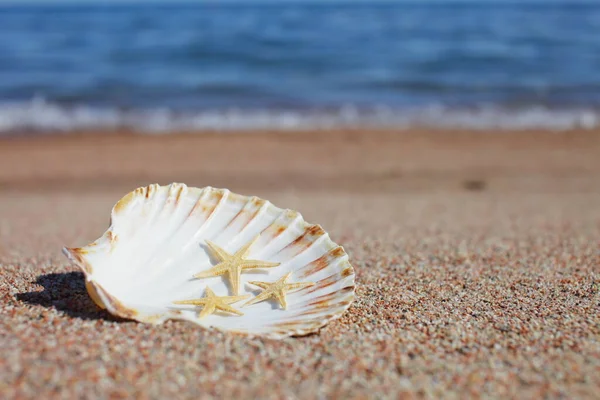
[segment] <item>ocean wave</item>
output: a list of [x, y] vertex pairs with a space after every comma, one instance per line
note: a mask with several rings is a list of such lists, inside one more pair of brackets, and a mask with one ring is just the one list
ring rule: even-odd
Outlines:
[[251, 110], [243, 109], [210, 110], [179, 112], [168, 109], [125, 110], [84, 106], [63, 106], [40, 99], [35, 99], [29, 102], [0, 104], [0, 134], [5, 135], [36, 132], [40, 133], [126, 129], [147, 133], [166, 133], [178, 131], [230, 131], [332, 129], [341, 128], [400, 128], [419, 127], [442, 128], [459, 128], [480, 130], [499, 129], [509, 130], [530, 129], [566, 130], [571, 129], [592, 129], [600, 126], [600, 109], [552, 109], [541, 106], [529, 106], [516, 109], [488, 106], [466, 109], [455, 109], [437, 105], [411, 109], [395, 109], [383, 106], [364, 109], [349, 105], [333, 110], [285, 110], [263, 109]]

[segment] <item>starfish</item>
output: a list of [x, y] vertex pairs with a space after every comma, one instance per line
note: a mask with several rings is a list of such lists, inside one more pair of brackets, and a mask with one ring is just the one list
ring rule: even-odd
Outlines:
[[174, 304], [179, 304], [200, 305], [204, 306], [199, 314], [199, 318], [202, 318], [217, 311], [217, 310], [232, 313], [240, 316], [244, 314], [228, 305], [243, 300], [251, 296], [248, 295], [238, 296], [216, 296], [214, 292], [209, 288], [207, 286], [205, 293], [205, 297], [200, 299], [187, 300], [179, 301], [175, 301]]
[[208, 246], [215, 255], [221, 262], [210, 269], [194, 275], [195, 278], [205, 278], [223, 275], [227, 273], [234, 293], [235, 295], [239, 295], [239, 285], [241, 272], [244, 270], [275, 267], [280, 265], [280, 263], [269, 262], [256, 260], [246, 260], [245, 258], [248, 254], [251, 247], [261, 235], [258, 235], [251, 241], [245, 245], [232, 255], [211, 241], [205, 240]]
[[293, 283], [286, 283], [286, 281], [291, 274], [290, 272], [275, 282], [267, 282], [251, 281], [247, 283], [263, 288], [263, 292], [241, 306], [243, 307], [263, 301], [273, 297], [280, 303], [283, 309], [287, 309], [287, 303], [285, 297], [287, 291], [291, 291], [308, 287], [315, 285], [311, 282]]

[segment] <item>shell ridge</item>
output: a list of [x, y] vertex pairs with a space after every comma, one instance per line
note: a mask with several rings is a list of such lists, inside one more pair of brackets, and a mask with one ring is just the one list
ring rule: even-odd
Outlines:
[[[248, 223], [241, 230], [231, 237], [229, 239], [224, 245], [230, 247], [232, 243], [236, 243], [245, 231], [248, 226], [253, 222], [260, 211], [266, 209], [267, 206], [272, 204], [266, 201], [255, 213]], [[253, 198], [257, 198], [255, 196], [251, 196], [240, 211], [241, 213], [245, 207], [253, 201]], [[259, 243], [255, 243], [252, 247], [256, 253], [257, 244]], [[237, 217], [237, 213], [236, 215], [230, 222], [230, 223]], [[214, 239], [209, 239], [215, 241], [218, 237]], [[260, 252], [260, 250], [257, 251]]]
[[[259, 232], [257, 233], [260, 237], [261, 236], [268, 230], [273, 227], [276, 223], [283, 219], [283, 217], [287, 210], [283, 210], [278, 208], [268, 201], [265, 201], [265, 204], [260, 208], [265, 210], [270, 207], [281, 210], [276, 218]], [[260, 250], [255, 253], [253, 257], [262, 257], [266, 260], [268, 260], [268, 258], [261, 256], [262, 253], [268, 245], [267, 246], [263, 246]]]
[[347, 286], [341, 288], [336, 291], [321, 295], [318, 296], [305, 301], [305, 302], [299, 304], [307, 306], [313, 305], [317, 305], [323, 301], [328, 301], [332, 300], [336, 296], [344, 296], [349, 295], [349, 297], [354, 297], [354, 292], [355, 286], [352, 280], [351, 285]]
[[[315, 285], [309, 288], [305, 289], [304, 295], [310, 294], [327, 288], [342, 280], [347, 276], [343, 274], [345, 270], [337, 272], [315, 282]], [[337, 292], [336, 290], [331, 293]]]
[[[281, 266], [284, 271], [288, 271], [293, 268], [294, 262], [317, 246], [318, 246], [328, 238], [327, 234], [318, 237], [312, 242], [311, 242], [309, 246], [304, 248], [287, 258], [285, 262], [282, 262]], [[312, 260], [307, 262], [303, 264], [304, 266], [311, 263], [320, 258], [324, 256], [329, 250], [326, 250], [318, 256], [314, 257]], [[277, 254], [281, 253], [284, 250], [290, 246], [286, 246], [286, 247], [280, 250]], [[290, 270], [295, 277], [297, 271]]]
[[[154, 220], [160, 209], [152, 207], [152, 214], [147, 218], [143, 218], [143, 226], [138, 227], [131, 235], [130, 239], [134, 244], [133, 248], [123, 255], [121, 257], [120, 263], [124, 265], [135, 265], [140, 268], [143, 264], [139, 259], [132, 263], [131, 261], [135, 254], [138, 254], [143, 241], [138, 239], [136, 243], [135, 241], [139, 238], [139, 235], [147, 232], [148, 228]], [[160, 190], [160, 186], [156, 184], [152, 184], [145, 187], [139, 188], [134, 191], [136, 198], [141, 199], [142, 203], [142, 208], [158, 194]], [[123, 275], [122, 280], [126, 282], [140, 272], [137, 268], [131, 268], [128, 273]], [[109, 229], [114, 230], [117, 225], [114, 222]]]
[[[182, 217], [178, 223], [171, 226], [168, 233], [165, 234], [166, 239], [163, 246], [171, 246], [175, 239], [175, 233], [179, 231], [183, 225], [187, 222], [191, 211]], [[155, 250], [152, 258], [147, 261], [146, 265], [160, 265], [164, 269], [174, 261], [174, 258], [163, 260], [160, 256], [156, 256], [160, 247], [158, 245]], [[173, 193], [171, 188], [170, 190], [165, 203], [166, 206], [172, 193], [176, 199], [180, 199], [183, 190], [185, 189], [184, 195], [188, 194], [187, 187], [182, 184], [177, 184], [183, 186], [177, 187]], [[156, 278], [158, 274], [146, 273], [144, 279], [138, 282], [138, 286], [142, 286]], [[174, 207], [173, 205], [172, 214], [174, 215], [177, 209], [183, 206], [182, 201], [176, 200]], [[193, 209], [193, 206], [189, 208]]]
[[265, 228], [258, 234], [262, 236], [265, 232], [274, 226], [277, 222], [281, 221], [288, 210], [285, 210], [281, 209], [278, 216], [274, 219], [272, 223], [265, 227]]
[[[133, 267], [129, 270], [129, 274], [125, 274], [122, 278], [122, 282], [135, 281], [137, 287], [144, 285], [148, 280], [148, 274], [141, 274], [139, 270], [148, 265], [153, 259], [157, 251], [159, 251], [159, 246], [146, 244], [144, 240], [137, 240], [136, 246], [129, 253], [131, 254], [127, 261], [121, 261], [123, 264], [134, 265], [138, 268]], [[165, 193], [164, 199], [158, 206], [154, 208], [152, 215], [144, 225], [143, 229], [138, 228], [132, 238], [133, 239], [139, 237], [140, 234], [148, 236], [149, 227], [153, 226], [163, 213], [168, 200], [172, 184], [167, 186], [161, 186], [151, 194], [149, 189], [146, 193], [146, 202], [160, 193]], [[133, 254], [145, 254], [145, 257], [137, 258], [134, 262], [130, 262]], [[150, 252], [139, 252], [139, 248], [145, 244], [146, 248], [150, 247]], [[138, 278], [140, 275], [145, 278]], [[150, 185], [149, 188], [155, 185]]]
[[[267, 209], [270, 207], [275, 207], [268, 201], [264, 201], [264, 202], [261, 206], [253, 216], [249, 222], [240, 230], [239, 234], [241, 234], [250, 229], [250, 227], [257, 223], [260, 217], [261, 217], [265, 214]], [[262, 230], [259, 234], [258, 235], [262, 234]]]
[[[208, 227], [210, 223], [218, 214], [227, 200], [230, 191], [226, 189], [220, 189], [210, 188], [209, 193], [215, 191], [219, 191], [221, 194], [221, 196], [211, 211], [208, 217], [204, 220], [202, 224], [194, 234], [193, 233], [192, 239], [188, 240], [182, 247], [178, 255], [178, 259], [184, 259], [188, 252], [192, 248], [191, 246], [198, 241], [197, 236], [201, 233]], [[171, 265], [175, 259], [171, 259], [167, 265]], [[201, 199], [197, 200], [200, 201]]]
[[[190, 208], [190, 209], [185, 217], [181, 220], [179, 224], [172, 232], [176, 232], [180, 230], [185, 224], [189, 222], [193, 214], [195, 208], [198, 203], [203, 195], [204, 191], [204, 190], [201, 191], [196, 193], [194, 193], [198, 195], [194, 204]], [[173, 240], [173, 238], [172, 234], [169, 240], [171, 244]]]
[[346, 299], [342, 299], [335, 303], [328, 303], [317, 306], [319, 307], [314, 307], [310, 309], [306, 309], [294, 314], [290, 316], [290, 320], [293, 320], [295, 318], [306, 316], [313, 316], [318, 317], [330, 314], [332, 309], [334, 310], [346, 307], [350, 302]]
[[240, 231], [240, 233], [242, 233], [254, 224], [256, 224], [259, 219], [260, 218], [265, 214], [267, 209], [271, 207], [276, 208], [269, 201], [263, 200], [257, 197], [253, 197], [258, 200], [262, 202], [262, 204], [261, 205], [250, 219]]
[[[196, 230], [192, 236], [192, 238], [185, 243], [182, 248], [180, 256], [183, 256], [191, 244], [197, 241], [198, 235], [204, 231], [208, 225], [213, 214], [218, 205], [218, 203], [210, 213]], [[202, 192], [199, 197], [196, 203], [192, 208], [192, 211], [190, 212], [190, 216], [193, 215], [195, 208], [203, 203], [204, 197], [210, 195], [208, 194], [215, 189], [211, 187], [206, 187]]]
[[[320, 225], [310, 224], [305, 221], [304, 231], [292, 241], [278, 251], [275, 255], [279, 254], [283, 252], [288, 249], [293, 249], [296, 247], [304, 246], [303, 248], [299, 248], [293, 255], [292, 258], [300, 254], [309, 248], [318, 240], [323, 236], [325, 232]], [[304, 239], [308, 236], [308, 239]]]
[[[271, 242], [261, 249], [256, 255], [266, 260], [273, 261], [273, 257], [278, 254], [280, 250], [276, 250], [270, 253], [267, 253], [267, 255], [263, 255], [269, 248], [274, 246], [274, 243], [276, 243], [276, 239], [281, 237], [281, 235], [287, 232], [298, 225], [303, 222], [301, 217], [298, 213], [291, 222], [290, 221], [283, 231], [274, 237]], [[281, 215], [287, 214], [289, 210], [284, 210]], [[284, 243], [284, 247], [286, 246]]]
[[[222, 234], [226, 231], [239, 216], [243, 214], [243, 213], [256, 198], [255, 196], [250, 196], [252, 197], [247, 197], [245, 202], [241, 209], [236, 213], [234, 217], [230, 220], [221, 233]], [[258, 210], [254, 213], [258, 212]]]
[[[297, 308], [304, 311], [297, 315], [308, 315], [316, 312], [321, 309], [325, 309], [329, 310], [339, 304], [333, 302], [338, 301], [340, 305], [346, 301], [346, 297], [353, 298], [353, 293], [345, 297], [345, 288], [353, 288], [354, 283], [352, 277], [344, 277], [340, 278], [343, 274], [337, 273], [317, 282], [315, 286], [307, 289], [311, 289], [320, 285], [316, 290], [303, 290], [293, 293], [290, 297], [291, 308]], [[316, 299], [321, 298], [323, 299], [308, 304], [304, 299], [311, 295], [318, 295], [323, 294]], [[345, 286], [340, 289], [335, 286]], [[330, 297], [323, 298], [321, 297], [331, 295]], [[350, 284], [347, 286], [343, 285]]]
[[[308, 263], [299, 269], [295, 271], [295, 275], [300, 279], [307, 278], [333, 265], [332, 264], [334, 261], [336, 266], [344, 259], [348, 259], [348, 255], [345, 252], [341, 246], [337, 246], [332, 248], [320, 257]], [[340, 254], [336, 255], [336, 252]]]
[[[276, 322], [268, 326], [272, 328], [285, 328], [300, 327], [300, 329], [290, 331], [279, 331], [283, 333], [286, 332], [286, 336], [291, 336], [313, 332], [321, 328], [327, 324], [339, 318], [350, 306], [353, 299], [344, 301], [331, 305], [327, 305], [327, 311], [323, 306], [323, 313], [318, 310], [315, 312], [304, 312], [293, 316], [286, 320]], [[300, 319], [300, 317], [306, 317], [312, 315], [312, 319]]]
[[[226, 202], [231, 192], [227, 189], [214, 189], [221, 192], [222, 194], [220, 198], [215, 206], [212, 210], [211, 213], [205, 221], [203, 225], [207, 225], [216, 218], [223, 209]], [[204, 238], [204, 243], [207, 240], [215, 241], [216, 236], [212, 235], [213, 236], [208, 236]], [[228, 222], [225, 226], [229, 225], [238, 214], [237, 212]], [[188, 242], [183, 250], [185, 251], [189, 248], [190, 242]], [[221, 233], [217, 232], [216, 234], [217, 236]], [[204, 244], [203, 242], [198, 244]]]
[[[220, 233], [211, 240], [216, 242], [220, 240], [222, 236], [226, 233], [228, 233], [227, 230], [239, 216], [243, 214], [243, 213], [252, 203], [256, 197], [252, 196], [247, 198], [245, 203], [242, 207], [227, 224]], [[232, 242], [235, 243], [236, 239], [240, 236], [247, 224], [243, 228], [231, 236], [229, 238], [225, 245], [230, 245]], [[249, 221], [253, 220], [260, 210], [259, 208], [252, 216]]]
[[199, 230], [206, 229], [216, 217], [221, 210], [223, 206], [229, 195], [230, 191], [226, 189], [219, 189], [211, 188], [210, 192], [217, 192], [221, 193], [221, 196], [214, 206], [211, 210], [209, 215], [207, 216]]
[[[332, 259], [337, 262], [330, 261], [325, 267], [320, 269], [320, 271], [325, 271], [330, 270], [334, 271], [342, 277], [338, 282], [338, 286], [344, 286], [340, 288], [331, 293], [338, 293], [342, 296], [345, 296], [347, 288], [351, 288], [351, 293], [347, 296], [351, 299], [350, 302], [354, 299], [355, 283], [355, 273], [354, 268], [349, 261], [349, 256], [343, 246], [339, 245], [332, 241], [328, 234], [327, 235], [328, 247], [331, 248], [330, 253], [338, 254]], [[308, 289], [315, 293], [318, 290], [316, 285]], [[348, 286], [345, 286], [347, 281]]]
[[[209, 225], [210, 221], [218, 207], [223, 197], [222, 196], [217, 204], [213, 208], [208, 216], [204, 220], [200, 226], [196, 228], [190, 239], [184, 242], [178, 255], [178, 259], [184, 259], [194, 243], [198, 242], [198, 236], [202, 234], [206, 230]], [[186, 219], [187, 222], [195, 215], [195, 211], [204, 204], [212, 192], [216, 190], [221, 190], [208, 186], [199, 192], [196, 202], [192, 207]], [[168, 284], [167, 289], [171, 290], [181, 285], [177, 284]], [[173, 258], [169, 264], [173, 262]]]

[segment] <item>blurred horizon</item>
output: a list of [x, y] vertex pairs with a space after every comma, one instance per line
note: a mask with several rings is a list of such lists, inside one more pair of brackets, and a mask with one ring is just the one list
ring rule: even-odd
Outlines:
[[345, 4], [354, 5], [399, 5], [406, 6], [410, 5], [419, 6], [454, 5], [488, 6], [492, 5], [534, 5], [545, 6], [568, 5], [598, 5], [597, 0], [0, 0], [0, 5], [16, 6], [23, 5], [65, 5], [69, 6], [78, 5], [121, 5], [125, 6], [132, 5], [156, 5], [169, 6], [192, 5], [196, 6], [217, 5], [245, 5], [249, 6], [266, 5], [279, 6], [302, 5], [341, 5]]
[[[595, 127], [600, 119], [600, 83], [597, 72], [600, 62], [600, 4], [585, 2], [540, 2], [430, 0], [425, 2], [340, 0], [317, 2], [313, 0], [193, 2], [142, 1], [112, 2], [93, 0], [77, 2], [38, 0], [0, 9], [0, 133], [18, 130], [66, 130], [129, 127], [145, 130], [293, 128], [351, 126], [397, 126], [418, 125], [521, 128], [536, 127]], [[63, 5], [51, 11], [33, 6]]]

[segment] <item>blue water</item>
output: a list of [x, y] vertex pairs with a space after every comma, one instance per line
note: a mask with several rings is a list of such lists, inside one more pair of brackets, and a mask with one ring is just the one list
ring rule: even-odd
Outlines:
[[0, 6], [0, 131], [27, 129], [68, 129], [127, 126], [158, 130], [181, 129], [224, 129], [356, 125], [406, 125], [415, 124], [478, 127], [548, 127], [597, 126], [600, 112], [600, 3], [576, 4], [572, 2], [492, 4], [481, 2], [424, 4], [399, 2], [395, 3], [329, 4], [308, 3], [262, 4], [248, 1], [231, 4]]

